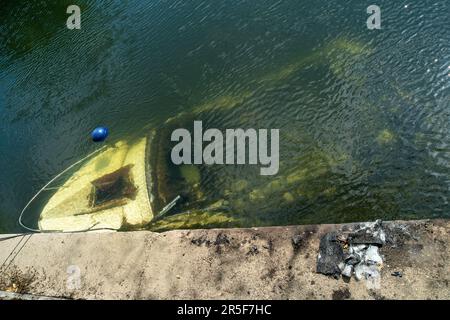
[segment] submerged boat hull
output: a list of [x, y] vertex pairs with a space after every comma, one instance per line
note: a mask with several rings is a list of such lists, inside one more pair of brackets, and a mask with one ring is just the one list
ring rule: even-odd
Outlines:
[[107, 228], [116, 230], [127, 227], [137, 227], [147, 224], [153, 217], [147, 187], [145, 156], [146, 152], [147, 138], [143, 138], [132, 144], [121, 141], [103, 151], [86, 163], [66, 181], [50, 199], [42, 210], [39, 221], [40, 230], [78, 231]]

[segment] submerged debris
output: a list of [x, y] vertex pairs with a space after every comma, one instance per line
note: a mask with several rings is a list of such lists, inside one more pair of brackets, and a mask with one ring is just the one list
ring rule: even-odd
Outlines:
[[377, 137], [376, 139], [377, 141], [380, 145], [387, 144], [393, 141], [395, 136], [394, 135], [392, 132], [387, 129], [381, 131]]
[[343, 233], [331, 232], [324, 235], [320, 242], [319, 253], [317, 261], [317, 272], [337, 278], [341, 275], [350, 279], [354, 275], [357, 280], [366, 280], [375, 287], [379, 283], [380, 275], [380, 271], [384, 261], [379, 253], [379, 248], [385, 244], [386, 236], [382, 228], [382, 223], [380, 219], [375, 222], [362, 224], [358, 229]]

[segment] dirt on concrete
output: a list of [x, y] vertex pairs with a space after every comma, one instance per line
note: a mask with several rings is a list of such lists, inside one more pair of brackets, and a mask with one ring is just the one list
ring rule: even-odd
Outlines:
[[386, 233], [386, 243], [379, 249], [383, 259], [379, 287], [370, 286], [363, 280], [335, 278], [316, 273], [316, 266], [320, 240], [326, 234], [333, 231], [352, 230], [357, 224], [276, 227], [241, 229], [184, 230], [155, 233], [147, 231], [125, 232], [99, 232], [64, 234], [34, 234], [21, 249], [18, 243], [22, 237], [0, 241], [0, 290], [11, 289], [13, 283], [24, 293], [80, 299], [450, 299], [449, 233], [450, 225], [449, 220], [383, 222], [383, 227]]

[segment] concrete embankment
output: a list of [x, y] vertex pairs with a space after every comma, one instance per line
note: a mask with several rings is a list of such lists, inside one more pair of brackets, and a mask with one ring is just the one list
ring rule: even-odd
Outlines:
[[84, 299], [228, 299], [233, 298], [254, 299], [449, 299], [450, 261], [449, 232], [450, 220], [384, 222], [383, 227], [386, 232], [386, 243], [379, 249], [383, 260], [379, 282], [375, 287], [367, 281], [350, 278], [334, 278], [315, 272], [321, 236], [333, 231], [350, 230], [356, 224], [334, 225], [314, 225], [241, 229], [183, 230], [172, 231], [158, 234], [146, 231], [126, 232], [100, 232], [61, 234], [44, 234], [22, 235], [12, 238], [4, 234], [0, 239], [0, 291], [15, 292], [53, 297]]

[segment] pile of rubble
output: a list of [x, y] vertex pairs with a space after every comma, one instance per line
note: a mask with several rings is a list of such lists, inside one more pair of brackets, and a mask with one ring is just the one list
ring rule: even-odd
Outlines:
[[383, 231], [381, 219], [374, 222], [362, 224], [350, 231], [334, 232], [327, 233], [321, 238], [317, 263], [317, 272], [337, 278], [342, 277], [351, 278], [353, 274], [357, 280], [367, 280], [375, 285], [379, 282], [381, 269], [383, 265], [383, 260], [378, 250], [385, 244], [387, 234]]

